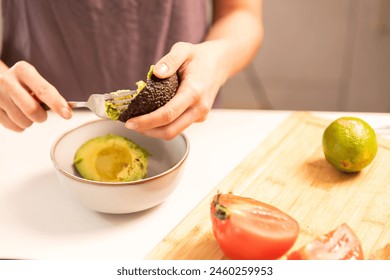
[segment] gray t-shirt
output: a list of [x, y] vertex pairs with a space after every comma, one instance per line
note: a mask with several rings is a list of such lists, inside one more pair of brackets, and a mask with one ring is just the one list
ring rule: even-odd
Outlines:
[[100, 93], [129, 88], [136, 89], [135, 82], [146, 78], [149, 67], [169, 51], [173, 44], [180, 41], [195, 43], [202, 42], [207, 30], [206, 0], [16, 0], [2, 0], [3, 31], [2, 60], [9, 66], [22, 59], [30, 63], [69, 100], [85, 100], [91, 93]]

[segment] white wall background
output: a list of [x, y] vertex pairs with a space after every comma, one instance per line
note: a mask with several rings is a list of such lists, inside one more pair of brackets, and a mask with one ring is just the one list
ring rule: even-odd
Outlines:
[[390, 0], [263, 0], [265, 37], [263, 46], [253, 63], [246, 70], [227, 82], [220, 97], [220, 106], [227, 108], [313, 110], [336, 111], [357, 111], [390, 112]]

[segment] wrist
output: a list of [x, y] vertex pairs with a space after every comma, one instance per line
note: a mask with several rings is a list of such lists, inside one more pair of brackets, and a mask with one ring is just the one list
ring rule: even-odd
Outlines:
[[199, 45], [207, 50], [206, 55], [207, 53], [207, 58], [212, 64], [216, 65], [217, 71], [218, 71], [220, 80], [219, 81], [221, 85], [225, 83], [227, 79], [231, 77], [234, 73], [234, 60], [232, 59], [231, 48], [229, 45], [229, 41], [225, 39], [217, 39], [213, 40], [205, 41]]

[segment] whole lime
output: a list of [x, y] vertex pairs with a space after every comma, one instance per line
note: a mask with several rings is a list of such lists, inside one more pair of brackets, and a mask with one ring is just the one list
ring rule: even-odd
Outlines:
[[360, 118], [352, 117], [342, 117], [332, 122], [325, 130], [323, 135], [322, 144], [324, 154], [328, 162], [337, 169], [344, 172], [358, 172], [370, 164], [375, 158], [378, 148], [377, 140], [375, 132], [369, 124]]

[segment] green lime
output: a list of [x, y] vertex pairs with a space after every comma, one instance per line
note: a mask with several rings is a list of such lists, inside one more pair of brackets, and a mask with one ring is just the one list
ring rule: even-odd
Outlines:
[[337, 169], [344, 172], [357, 172], [361, 170], [371, 163], [374, 159], [378, 150], [378, 146], [375, 132], [369, 124], [363, 120], [355, 117], [341, 117], [330, 124], [325, 130], [323, 135], [322, 144], [324, 154], [328, 162]]

